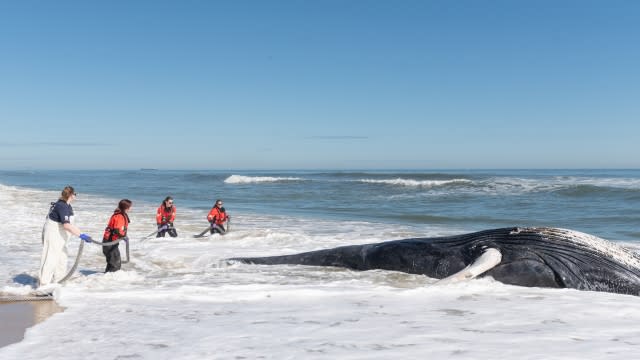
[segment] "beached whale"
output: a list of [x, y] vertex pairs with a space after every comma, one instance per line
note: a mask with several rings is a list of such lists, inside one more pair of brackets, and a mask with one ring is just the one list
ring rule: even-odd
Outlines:
[[357, 270], [383, 269], [423, 275], [438, 279], [443, 283], [454, 282], [481, 276], [492, 276], [495, 280], [508, 284], [532, 287], [571, 288], [581, 290], [608, 292], [640, 296], [640, 256], [618, 245], [600, 238], [576, 231], [554, 228], [516, 228], [494, 229], [448, 237], [415, 238], [360, 245], [345, 246], [329, 249], [279, 256], [226, 259], [230, 261], [255, 264], [293, 264], [342, 267]]

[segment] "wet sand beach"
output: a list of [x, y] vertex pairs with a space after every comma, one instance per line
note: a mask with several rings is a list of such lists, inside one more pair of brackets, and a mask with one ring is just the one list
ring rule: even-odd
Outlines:
[[0, 321], [2, 325], [0, 328], [0, 348], [23, 340], [26, 329], [45, 320], [52, 315], [63, 310], [55, 301], [25, 301], [23, 302], [0, 302]]

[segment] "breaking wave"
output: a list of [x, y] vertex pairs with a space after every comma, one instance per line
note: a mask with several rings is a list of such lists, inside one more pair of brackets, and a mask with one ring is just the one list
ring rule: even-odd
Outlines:
[[304, 181], [304, 179], [297, 177], [281, 177], [259, 176], [248, 176], [236, 175], [232, 175], [224, 180], [225, 183], [230, 184], [238, 184], [261, 183], [265, 183], [299, 181]]
[[397, 178], [395, 179], [362, 179], [357, 181], [364, 183], [377, 184], [384, 184], [397, 186], [418, 187], [432, 187], [448, 185], [453, 184], [471, 184], [473, 181], [466, 179], [436, 180], [417, 180], [409, 179]]

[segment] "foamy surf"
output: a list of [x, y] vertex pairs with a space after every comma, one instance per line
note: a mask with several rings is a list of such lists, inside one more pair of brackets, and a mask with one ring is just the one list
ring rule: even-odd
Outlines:
[[[48, 357], [71, 359], [101, 358], [106, 354], [115, 358], [306, 358], [374, 359], [431, 357], [470, 359], [485, 358], [618, 359], [636, 356], [638, 297], [570, 290], [514, 287], [486, 279], [445, 286], [433, 286], [434, 280], [423, 276], [385, 271], [358, 272], [342, 269], [296, 266], [219, 265], [224, 259], [241, 256], [267, 256], [413, 237], [453, 235], [488, 228], [484, 225], [525, 226], [538, 221], [636, 245], [631, 235], [618, 231], [635, 223], [635, 204], [624, 200], [631, 193], [606, 187], [606, 202], [597, 203], [600, 195], [566, 199], [556, 192], [515, 190], [495, 196], [488, 192], [473, 192], [484, 182], [545, 186], [553, 178], [516, 180], [517, 176], [471, 175], [473, 183], [446, 184], [428, 188], [358, 183], [350, 180], [378, 177], [355, 174], [275, 174], [274, 178], [296, 178], [313, 180], [236, 184], [223, 182], [233, 174], [199, 179], [165, 191], [176, 197], [178, 238], [142, 238], [155, 230], [155, 210], [166, 193], [148, 195], [149, 191], [170, 184], [161, 171], [138, 174], [147, 185], [143, 188], [131, 188], [111, 194], [123, 178], [118, 172], [97, 174], [106, 187], [94, 193], [81, 190], [94, 184], [90, 177], [74, 176], [80, 196], [74, 205], [77, 225], [94, 237], [99, 237], [123, 192], [134, 201], [130, 225], [131, 262], [116, 274], [104, 274], [105, 260], [98, 246], [86, 246], [77, 272], [60, 290], [58, 302], [67, 309], [28, 330], [23, 341], [0, 349], [0, 358], [40, 359]], [[0, 285], [12, 291], [28, 291], [37, 272], [41, 250], [40, 233], [49, 203], [57, 198], [59, 191], [12, 185], [0, 186], [4, 235], [0, 240], [5, 251], [0, 252]], [[232, 230], [228, 235], [202, 239], [192, 238], [206, 226], [206, 214], [215, 198], [222, 197], [233, 220]], [[456, 220], [451, 222], [397, 221], [392, 215], [413, 213], [439, 216]], [[46, 174], [35, 172], [20, 182], [46, 182]], [[68, 246], [70, 258], [74, 258], [79, 239], [72, 239]], [[617, 214], [611, 222], [596, 217]], [[389, 179], [410, 178], [392, 174]]]

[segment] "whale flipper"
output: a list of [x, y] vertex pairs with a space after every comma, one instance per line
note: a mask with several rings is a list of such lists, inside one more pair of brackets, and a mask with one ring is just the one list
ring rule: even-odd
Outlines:
[[439, 280], [436, 284], [449, 284], [472, 279], [480, 275], [485, 272], [490, 270], [501, 262], [502, 256], [501, 252], [494, 248], [489, 248], [471, 264], [460, 271], [443, 279]]

